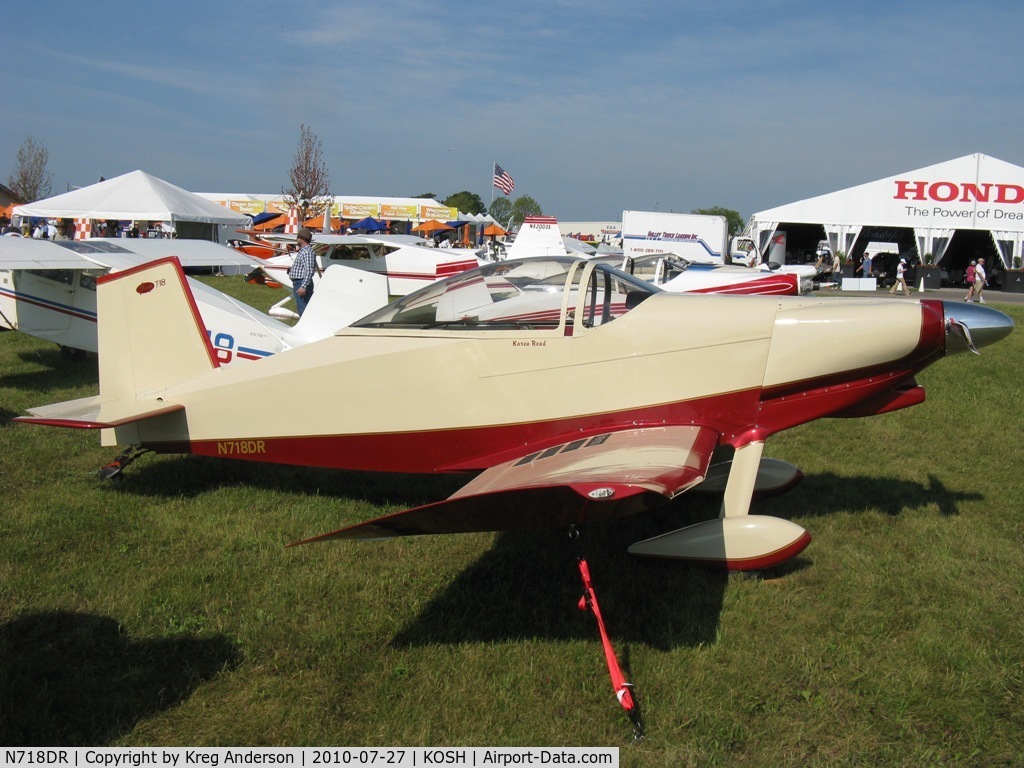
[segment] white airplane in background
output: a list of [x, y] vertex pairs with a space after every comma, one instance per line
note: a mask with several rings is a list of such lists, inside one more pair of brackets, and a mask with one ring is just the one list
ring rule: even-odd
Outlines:
[[815, 289], [814, 278], [818, 272], [812, 266], [769, 267], [767, 263], [755, 268], [743, 266], [691, 262], [686, 258], [670, 253], [658, 253], [637, 257], [619, 255], [601, 258], [614, 266], [654, 284], [669, 292], [706, 293], [723, 293], [739, 295], [807, 295]]
[[[342, 235], [314, 233], [312, 245], [317, 254], [321, 269], [337, 264], [378, 274], [387, 278], [389, 295], [404, 296], [430, 283], [481, 265], [484, 261], [475, 249], [431, 247], [422, 237], [410, 235], [380, 235], [374, 234]], [[287, 274], [295, 257], [292, 252], [259, 260], [259, 265], [268, 278], [290, 289], [291, 282]], [[294, 235], [262, 234], [258, 237], [269, 244], [281, 247], [296, 242]]]
[[698, 264], [671, 253], [650, 254], [640, 258], [625, 257], [622, 253], [606, 254], [560, 234], [556, 219], [552, 217], [527, 217], [507, 252], [508, 259], [566, 256], [595, 258], [656, 285], [670, 292], [743, 294], [756, 295], [804, 295], [813, 291], [813, 278], [817, 271], [812, 267], [784, 267], [780, 269], [771, 269], [766, 265], [756, 268], [717, 264]]
[[571, 256], [583, 258], [590, 258], [597, 254], [597, 249], [577, 239], [562, 236], [558, 227], [557, 218], [545, 216], [529, 216], [524, 219], [511, 244], [505, 246], [505, 259], [511, 260], [515, 259], [560, 256]]
[[[258, 260], [212, 242], [195, 240], [95, 239], [80, 241], [53, 241], [0, 236], [0, 326], [59, 344], [67, 358], [97, 351], [96, 279], [110, 272], [130, 271], [151, 260], [173, 255], [186, 267], [258, 266]], [[196, 310], [210, 338], [218, 365], [261, 358], [322, 338], [388, 302], [387, 281], [383, 277], [343, 267], [327, 271], [301, 320], [292, 327], [194, 279], [188, 279]]]

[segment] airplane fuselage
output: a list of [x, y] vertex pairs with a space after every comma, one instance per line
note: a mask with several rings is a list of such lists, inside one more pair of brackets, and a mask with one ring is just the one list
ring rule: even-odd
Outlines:
[[[830, 413], [838, 413], [896, 390], [944, 352], [943, 314], [940, 303], [672, 295], [659, 292], [613, 322], [593, 327], [559, 325], [551, 329], [484, 330], [348, 328], [329, 338], [265, 360], [258, 366], [220, 370], [150, 394], [168, 403], [184, 403], [187, 410], [108, 431], [104, 442], [141, 444], [159, 450], [305, 465], [417, 472], [482, 468], [517, 453], [523, 445], [552, 445], [626, 426], [703, 425], [715, 427], [724, 443], [739, 444]], [[251, 406], [272, 392], [287, 398], [297, 406], [254, 414]]]

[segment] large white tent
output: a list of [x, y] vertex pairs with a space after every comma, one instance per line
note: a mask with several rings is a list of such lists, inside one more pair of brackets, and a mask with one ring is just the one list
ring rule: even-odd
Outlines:
[[833, 249], [849, 255], [865, 227], [912, 230], [921, 259], [930, 254], [934, 263], [940, 263], [955, 232], [959, 230], [988, 231], [1004, 268], [1020, 268], [1024, 241], [1024, 168], [981, 154], [977, 153], [846, 189], [755, 213], [747, 229], [765, 246], [777, 229], [784, 229], [786, 224], [819, 224]]
[[250, 218], [140, 170], [136, 171], [49, 198], [14, 208], [15, 215], [30, 217], [105, 220], [151, 221], [168, 222], [177, 229], [179, 236], [223, 241], [234, 235], [235, 229], [248, 227]]

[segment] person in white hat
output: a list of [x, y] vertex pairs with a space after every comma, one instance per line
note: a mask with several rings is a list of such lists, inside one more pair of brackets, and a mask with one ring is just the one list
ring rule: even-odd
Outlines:
[[984, 258], [978, 258], [975, 270], [975, 277], [973, 285], [974, 289], [974, 295], [978, 303], [986, 303], [982, 295], [982, 291], [987, 284], [987, 277], [984, 265], [985, 261]]
[[890, 288], [889, 293], [893, 296], [898, 286], [901, 290], [903, 295], [907, 296], [911, 295], [911, 291], [908, 288], [906, 282], [906, 259], [901, 257], [897, 268], [896, 279], [892, 287]]

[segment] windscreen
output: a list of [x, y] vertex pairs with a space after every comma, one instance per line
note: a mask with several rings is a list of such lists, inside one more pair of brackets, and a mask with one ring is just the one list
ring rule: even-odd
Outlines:
[[[553, 329], [560, 326], [565, 306], [570, 313], [576, 308], [579, 280], [587, 261], [563, 258], [559, 259], [526, 259], [489, 264], [428, 286], [373, 313], [353, 325], [359, 328], [372, 328], [529, 329]], [[602, 311], [595, 314], [595, 325], [618, 317], [645, 296], [659, 289], [602, 265], [596, 265], [593, 274], [599, 276]]]

